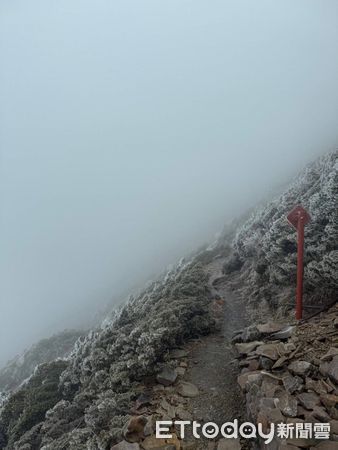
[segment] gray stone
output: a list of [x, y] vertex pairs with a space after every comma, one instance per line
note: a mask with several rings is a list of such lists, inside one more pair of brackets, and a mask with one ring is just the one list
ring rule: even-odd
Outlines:
[[243, 343], [239, 343], [235, 344], [235, 346], [237, 350], [241, 355], [245, 355], [256, 349], [258, 346], [263, 344], [263, 342], [261, 341], [252, 341], [254, 342]]
[[169, 367], [165, 367], [156, 377], [158, 382], [159, 383], [165, 386], [169, 386], [175, 383], [175, 382], [177, 378], [177, 372]]
[[256, 327], [258, 331], [262, 334], [270, 334], [274, 333], [279, 332], [285, 328], [285, 325], [274, 322], [269, 322], [262, 324], [258, 324]]
[[304, 376], [311, 372], [313, 368], [312, 364], [306, 361], [299, 360], [292, 362], [288, 367], [288, 369], [293, 373], [297, 375]]
[[287, 376], [283, 378], [283, 384], [287, 392], [291, 394], [302, 391], [303, 385], [303, 381], [300, 377], [296, 376], [287, 375]]
[[311, 414], [314, 418], [322, 422], [329, 422], [331, 418], [323, 407], [319, 406], [315, 405]]
[[263, 407], [260, 409], [258, 416], [257, 417], [257, 422], [264, 424], [266, 426], [270, 423], [274, 423], [285, 422], [285, 419], [281, 411], [278, 407], [276, 408]]
[[326, 362], [321, 362], [320, 367], [319, 365], [319, 370], [322, 376], [327, 377], [328, 375], [329, 366], [329, 362], [324, 361]]
[[253, 325], [248, 327], [244, 330], [242, 335], [244, 340], [243, 342], [248, 342], [256, 340], [259, 338], [260, 334], [255, 325]]
[[286, 342], [285, 344], [284, 342], [285, 353], [288, 354], [295, 351], [296, 349], [296, 347], [294, 343], [292, 342]]
[[160, 404], [161, 408], [162, 408], [166, 411], [167, 415], [170, 419], [174, 419], [176, 415], [176, 412], [175, 407], [170, 404], [163, 398]]
[[333, 382], [337, 384], [338, 384], [338, 355], [334, 357], [329, 365], [328, 370], [328, 375]]
[[298, 403], [296, 398], [290, 395], [285, 391], [276, 394], [277, 399], [279, 400], [278, 407], [280, 409], [284, 416], [289, 417], [296, 417], [297, 415]]
[[303, 392], [305, 393], [298, 394], [298, 396], [297, 397], [300, 403], [305, 409], [309, 410], [313, 410], [316, 405], [320, 405], [320, 399], [318, 395], [314, 393], [310, 392]]
[[287, 326], [287, 327], [272, 335], [271, 336], [272, 339], [278, 339], [282, 340], [290, 338], [294, 333], [296, 329], [296, 326]]
[[326, 394], [326, 393], [320, 395], [320, 399], [322, 403], [327, 409], [338, 406], [338, 396], [333, 394]]
[[184, 397], [195, 397], [199, 394], [199, 390], [198, 389], [194, 384], [186, 382], [180, 382], [179, 386], [178, 387], [178, 393]]
[[270, 398], [264, 397], [259, 400], [259, 408], [267, 408], [272, 409], [276, 408], [277, 404], [280, 401], [276, 398]]
[[259, 367], [263, 369], [268, 371], [272, 369], [274, 363], [273, 362], [271, 359], [263, 356], [262, 355], [259, 359]]
[[281, 357], [276, 361], [272, 367], [272, 369], [276, 369], [284, 366], [287, 361], [287, 357], [283, 356]]
[[320, 358], [322, 362], [323, 361], [329, 361], [333, 359], [333, 357], [337, 356], [338, 354], [338, 348], [332, 347], [331, 347], [327, 353]]
[[270, 359], [274, 361], [278, 360], [280, 356], [278, 352], [278, 344], [265, 344], [258, 346], [255, 352], [255, 353], [261, 356], [263, 356]]
[[332, 391], [333, 390], [331, 386], [327, 384], [324, 380], [320, 379], [321, 380], [315, 380], [308, 378], [306, 378], [305, 388], [308, 390], [316, 392], [318, 394], [327, 394], [327, 393]]
[[260, 389], [262, 395], [269, 398], [274, 398], [275, 396], [275, 392], [280, 388], [279, 381], [271, 378], [265, 377], [262, 381], [262, 383]]
[[246, 391], [249, 385], [252, 383], [260, 384], [260, 382], [262, 378], [261, 372], [259, 371], [250, 371], [245, 373], [238, 376], [237, 381], [243, 391]]

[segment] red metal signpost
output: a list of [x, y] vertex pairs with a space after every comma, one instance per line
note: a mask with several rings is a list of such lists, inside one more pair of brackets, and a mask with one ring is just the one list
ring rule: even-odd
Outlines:
[[289, 222], [293, 227], [297, 229], [298, 239], [297, 271], [297, 283], [296, 306], [296, 320], [302, 320], [303, 302], [302, 304], [303, 296], [303, 266], [304, 244], [304, 226], [310, 221], [310, 216], [307, 212], [303, 207], [299, 205], [294, 208], [288, 215], [287, 218]]

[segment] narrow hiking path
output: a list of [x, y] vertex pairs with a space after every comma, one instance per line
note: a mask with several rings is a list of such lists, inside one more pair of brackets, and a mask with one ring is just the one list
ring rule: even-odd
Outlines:
[[[184, 379], [198, 387], [200, 394], [189, 400], [188, 407], [194, 419], [202, 423], [213, 422], [220, 425], [225, 422], [244, 418], [244, 399], [237, 382], [237, 368], [232, 363], [235, 353], [231, 344], [231, 339], [233, 332], [246, 326], [247, 320], [244, 302], [237, 289], [236, 283], [226, 280], [222, 276], [222, 270], [223, 259], [220, 258], [209, 264], [205, 270], [209, 273], [211, 286], [216, 279], [216, 287], [212, 287], [215, 297], [216, 313], [219, 317], [219, 331], [190, 344], [186, 347], [190, 354], [188, 358], [189, 364]], [[207, 439], [198, 441], [198, 449], [214, 449], [216, 444]]]

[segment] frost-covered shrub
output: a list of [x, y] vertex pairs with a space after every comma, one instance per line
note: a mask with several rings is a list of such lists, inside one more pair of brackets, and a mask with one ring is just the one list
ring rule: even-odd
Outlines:
[[[289, 211], [298, 204], [302, 204], [309, 212], [312, 219], [305, 229], [305, 268], [304, 272], [305, 288], [308, 298], [313, 300], [330, 301], [337, 289], [338, 285], [337, 245], [338, 241], [338, 175], [337, 150], [320, 158], [308, 167], [284, 193], [266, 206], [255, 212], [238, 230], [233, 242], [233, 246], [236, 257], [243, 261], [250, 261], [252, 270], [256, 270], [258, 275], [264, 275], [265, 282], [260, 291], [262, 295], [258, 299], [267, 294], [266, 284], [269, 286], [268, 297], [273, 298], [286, 287], [294, 286], [296, 275], [297, 247], [295, 230], [288, 223], [286, 217]], [[259, 277], [254, 278], [248, 277], [250, 290], [259, 288]]]
[[[136, 397], [135, 384], [146, 376], [155, 374], [168, 351], [188, 339], [210, 332], [214, 324], [209, 308], [208, 278], [201, 264], [196, 262], [186, 263], [182, 260], [178, 265], [161, 279], [152, 283], [136, 297], [131, 296], [128, 302], [120, 309], [114, 313], [110, 320], [105, 320], [101, 329], [91, 332], [84, 338], [77, 341], [66, 368], [61, 375], [59, 381], [59, 389], [62, 394], [61, 398], [57, 397], [44, 417], [39, 416], [41, 423], [39, 429], [32, 430], [22, 429], [27, 433], [12, 433], [7, 424], [7, 431], [18, 449], [25, 445], [35, 445], [38, 439], [43, 450], [76, 449], [107, 449], [121, 437], [121, 430], [128, 420], [131, 401]], [[22, 395], [20, 389], [17, 395]]]
[[43, 364], [37, 367], [35, 372], [23, 387], [9, 396], [1, 411], [0, 422], [0, 427], [3, 431], [3, 440], [7, 442], [8, 448], [13, 448], [15, 441], [21, 436], [44, 419], [46, 411], [53, 406], [61, 399], [61, 393], [59, 389], [59, 378], [61, 373], [66, 369], [67, 362], [60, 360], [49, 363]]
[[41, 340], [23, 353], [7, 363], [0, 371], [0, 390], [7, 391], [15, 389], [32, 374], [36, 366], [40, 364], [49, 362], [61, 357], [61, 358], [66, 357], [70, 354], [77, 339], [85, 333], [77, 330], [65, 330], [48, 338]]
[[241, 269], [243, 265], [243, 261], [238, 254], [239, 253], [234, 252], [231, 256], [228, 257], [223, 266], [223, 272], [228, 275]]

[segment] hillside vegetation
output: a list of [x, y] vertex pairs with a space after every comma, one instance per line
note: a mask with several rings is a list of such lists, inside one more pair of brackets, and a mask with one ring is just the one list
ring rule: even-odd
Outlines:
[[323, 157], [305, 169], [299, 178], [278, 198], [256, 212], [238, 228], [235, 234], [220, 238], [213, 247], [203, 251], [186, 262], [182, 260], [174, 269], [145, 288], [139, 295], [130, 297], [126, 304], [105, 321], [100, 330], [92, 331], [84, 338], [77, 341], [68, 361], [55, 361], [38, 367], [28, 382], [7, 398], [0, 411], [0, 447], [12, 450], [67, 450], [107, 450], [122, 437], [122, 430], [129, 419], [131, 403], [138, 395], [137, 386], [146, 379], [154, 377], [168, 360], [168, 351], [179, 346], [193, 338], [210, 333], [216, 325], [210, 310], [212, 291], [204, 265], [220, 255], [226, 258], [223, 280], [230, 276], [242, 277], [248, 303], [259, 304], [266, 300], [271, 308], [285, 308], [293, 299], [296, 264], [296, 233], [286, 221], [286, 214], [299, 202], [309, 210], [312, 219], [306, 230], [306, 249], [305, 286], [307, 299], [331, 302], [337, 286], [337, 163], [337, 151]]
[[49, 338], [43, 339], [31, 347], [22, 354], [7, 363], [0, 371], [0, 391], [5, 392], [15, 389], [27, 378], [32, 374], [36, 366], [40, 364], [52, 361], [60, 357], [66, 357], [70, 354], [77, 339], [83, 335], [84, 331], [70, 330], [66, 330], [57, 334], [56, 334]]
[[229, 273], [240, 270], [246, 275], [242, 278], [246, 283], [248, 300], [260, 302], [264, 299], [274, 308], [287, 308], [288, 304], [294, 297], [296, 274], [297, 246], [297, 232], [288, 222], [286, 216], [295, 205], [301, 204], [309, 211], [312, 220], [305, 226], [305, 245], [304, 278], [305, 302], [319, 304], [333, 301], [338, 287], [338, 201], [338, 152], [334, 151], [320, 158], [304, 170], [289, 187], [287, 190], [267, 205], [254, 212], [248, 220], [239, 227], [233, 241], [233, 252], [224, 266], [224, 272]]

